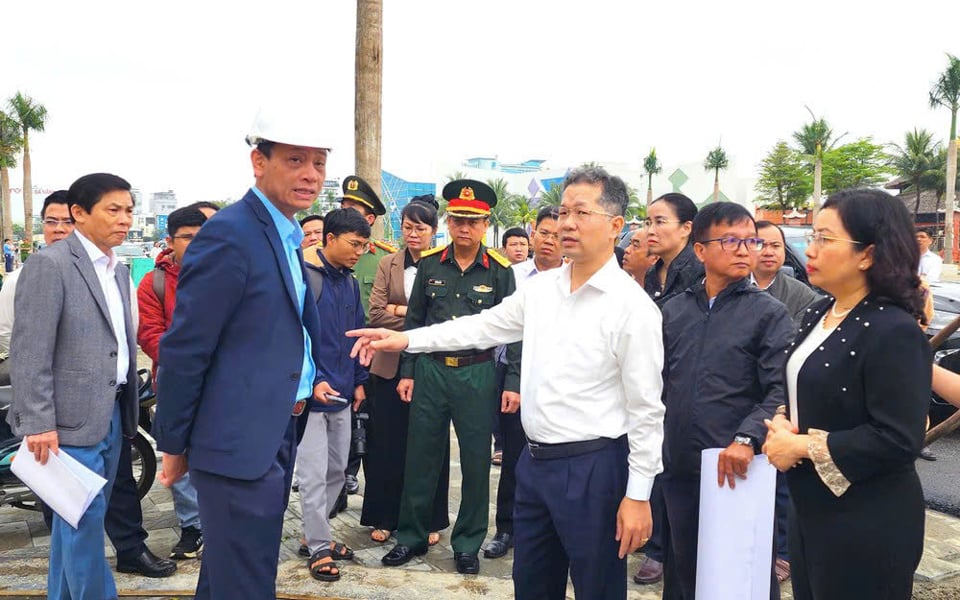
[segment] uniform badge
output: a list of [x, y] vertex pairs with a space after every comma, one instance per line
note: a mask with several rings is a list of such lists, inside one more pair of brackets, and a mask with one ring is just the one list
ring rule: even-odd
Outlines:
[[445, 281], [431, 278], [429, 278], [427, 283], [428, 285], [439, 286], [445, 286]]
[[347, 181], [347, 187], [348, 191], [357, 191], [359, 187], [358, 182], [358, 181], [354, 179]]
[[493, 291], [493, 288], [489, 286], [483, 285], [478, 285], [473, 287], [473, 290], [477, 292], [484, 293], [489, 293]]

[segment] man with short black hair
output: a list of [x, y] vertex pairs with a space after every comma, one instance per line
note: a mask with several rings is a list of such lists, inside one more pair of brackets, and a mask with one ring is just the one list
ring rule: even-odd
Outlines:
[[324, 225], [324, 218], [320, 215], [308, 215], [300, 220], [299, 222], [304, 234], [304, 238], [301, 247], [305, 250], [314, 246], [322, 245]]
[[799, 327], [801, 321], [801, 316], [808, 307], [821, 297], [809, 287], [798, 280], [781, 271], [786, 258], [786, 241], [782, 229], [771, 221], [758, 221], [756, 224], [758, 237], [764, 241], [751, 277], [756, 286], [768, 292], [774, 297], [786, 305], [790, 314]]
[[[137, 296], [140, 315], [137, 339], [142, 351], [153, 360], [153, 376], [155, 380], [159, 363], [159, 351], [160, 339], [169, 328], [172, 321], [176, 303], [176, 292], [180, 268], [185, 252], [207, 219], [199, 208], [184, 207], [169, 213], [167, 224], [168, 234], [166, 238], [167, 248], [157, 257], [154, 270], [145, 274], [138, 287]], [[198, 558], [203, 542], [197, 492], [190, 480], [189, 473], [171, 486], [174, 507], [181, 529], [181, 537], [170, 553], [170, 558], [179, 559]]]
[[220, 206], [213, 202], [207, 201], [199, 201], [185, 207], [199, 210], [207, 219], [211, 218], [220, 210]]
[[[748, 467], [766, 437], [765, 422], [785, 400], [783, 372], [785, 351], [795, 331], [786, 306], [750, 283], [749, 277], [763, 244], [752, 216], [740, 205], [730, 202], [715, 202], [700, 210], [693, 221], [694, 252], [705, 268], [705, 279], [665, 303], [662, 308], [665, 357], [663, 402], [666, 407], [663, 451], [664, 469], [660, 482], [666, 509], [665, 523], [664, 600], [694, 600], [696, 580], [701, 469], [701, 450], [722, 447], [716, 474], [718, 485], [735, 487], [737, 478], [744, 478]], [[771, 598], [779, 598], [779, 585], [771, 567]]]
[[917, 229], [916, 238], [920, 250], [921, 256], [918, 270], [918, 274], [924, 278], [927, 283], [933, 283], [940, 281], [943, 259], [930, 249], [934, 240], [934, 230], [930, 228]]
[[370, 224], [354, 209], [334, 209], [323, 218], [324, 238], [322, 247], [315, 246], [304, 251], [304, 258], [320, 318], [322, 336], [316, 341], [320, 357], [316, 364], [318, 387], [322, 393], [345, 401], [309, 402], [309, 414], [302, 440], [298, 448], [298, 471], [305, 542], [310, 558], [308, 566], [312, 576], [321, 581], [337, 581], [341, 576], [335, 560], [350, 560], [354, 555], [352, 549], [333, 540], [328, 513], [337, 500], [345, 481], [345, 469], [350, 449], [351, 415], [366, 398], [363, 385], [369, 376], [358, 360], [349, 358], [351, 345], [344, 332], [365, 325], [365, 317], [361, 303], [359, 286], [352, 269], [367, 250], [370, 234]]
[[529, 236], [525, 230], [519, 227], [513, 227], [506, 230], [502, 236], [502, 245], [506, 258], [513, 264], [518, 264], [529, 259], [530, 241]]
[[14, 395], [8, 418], [15, 434], [24, 438], [28, 450], [44, 465], [51, 454], [65, 453], [107, 480], [75, 528], [55, 513], [52, 524], [47, 594], [51, 598], [82, 600], [114, 599], [118, 594], [104, 552], [104, 517], [125, 440], [136, 436], [139, 411], [137, 392], [136, 349], [129, 271], [112, 250], [124, 241], [131, 224], [134, 203], [129, 183], [113, 174], [97, 173], [78, 178], [67, 191], [68, 210], [76, 228], [65, 240], [35, 254], [24, 266], [16, 293], [11, 376]]

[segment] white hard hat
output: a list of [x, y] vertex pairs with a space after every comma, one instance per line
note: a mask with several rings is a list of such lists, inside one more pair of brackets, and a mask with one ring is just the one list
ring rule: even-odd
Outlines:
[[246, 140], [250, 146], [254, 146], [263, 141], [268, 141], [297, 146], [301, 146], [331, 150], [330, 141], [331, 132], [329, 124], [324, 122], [325, 114], [320, 110], [304, 111], [302, 107], [295, 109], [285, 110], [274, 107], [261, 107], [258, 111]]

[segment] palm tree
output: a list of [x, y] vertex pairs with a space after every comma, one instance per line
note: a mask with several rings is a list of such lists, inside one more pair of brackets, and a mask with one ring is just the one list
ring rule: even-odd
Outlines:
[[705, 159], [704, 166], [705, 171], [709, 171], [713, 170], [715, 174], [713, 197], [713, 202], [717, 202], [719, 198], [719, 171], [727, 169], [729, 165], [728, 157], [722, 147], [718, 144], [716, 148], [710, 151]]
[[651, 148], [650, 152], [643, 162], [643, 168], [648, 177], [648, 186], [646, 204], [649, 206], [653, 199], [652, 192], [652, 177], [662, 171], [662, 166], [657, 157], [655, 148]]
[[[946, 182], [957, 182], [957, 115], [960, 108], [960, 60], [955, 56], [948, 54], [948, 67], [940, 76], [929, 93], [930, 108], [941, 106], [948, 108], [951, 112], [951, 125], [946, 158]], [[956, 185], [946, 185], [945, 247], [949, 250], [945, 251], [945, 261], [949, 264], [953, 264], [953, 215]]]
[[469, 178], [465, 172], [459, 170], [445, 176], [447, 181], [447, 182]]
[[9, 176], [9, 169], [16, 167], [18, 154], [22, 148], [23, 142], [19, 124], [12, 118], [4, 112], [0, 110], [0, 194], [2, 214], [2, 232], [4, 239], [13, 239]]
[[509, 192], [507, 183], [503, 178], [489, 179], [486, 183], [492, 188], [497, 199], [497, 204], [491, 209], [490, 222], [493, 225], [495, 242], [499, 244], [499, 232], [501, 227], [506, 227], [510, 226], [510, 215], [512, 211], [513, 195]]
[[557, 207], [560, 205], [562, 198], [562, 184], [553, 183], [549, 190], [545, 190], [541, 195], [538, 205], [541, 207], [552, 206]]
[[907, 132], [905, 136], [905, 142], [903, 146], [892, 144], [895, 151], [891, 158], [891, 166], [900, 177], [911, 181], [916, 194], [914, 213], [915, 221], [919, 210], [921, 192], [924, 187], [924, 178], [929, 177], [934, 166], [939, 148], [939, 144], [934, 141], [932, 133], [924, 129], [917, 130], [916, 128], [911, 132]]
[[[381, 108], [382, 86], [382, 0], [357, 0], [357, 16], [355, 54], [355, 173], [368, 182], [377, 194], [381, 195]], [[378, 219], [374, 224], [372, 235], [377, 238], [383, 238], [383, 224], [387, 217], [383, 219]]]
[[809, 108], [805, 107], [811, 115], [812, 122], [803, 125], [799, 131], [793, 133], [793, 138], [798, 144], [801, 151], [807, 159], [813, 162], [814, 167], [813, 198], [814, 216], [818, 213], [821, 204], [822, 186], [822, 165], [823, 153], [831, 148], [844, 134], [834, 139], [832, 129], [823, 117], [817, 118]]
[[538, 208], [531, 205], [530, 201], [527, 197], [520, 195], [514, 195], [510, 201], [510, 212], [508, 217], [508, 221], [511, 226], [516, 225], [524, 228], [528, 225], [532, 225], [535, 221], [538, 213]]
[[33, 206], [31, 161], [29, 147], [29, 131], [43, 131], [47, 115], [47, 109], [30, 97], [18, 91], [9, 101], [13, 118], [17, 120], [22, 132], [23, 142], [23, 192], [25, 239], [28, 243], [28, 247], [32, 249], [33, 231]]

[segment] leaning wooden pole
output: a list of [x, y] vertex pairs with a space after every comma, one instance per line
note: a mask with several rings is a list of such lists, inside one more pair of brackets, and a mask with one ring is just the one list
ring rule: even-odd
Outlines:
[[[960, 409], [958, 411], [926, 433], [924, 445], [926, 446], [940, 438], [951, 433], [960, 427]], [[960, 315], [935, 335], [930, 341], [931, 346], [934, 352], [954, 333], [960, 328]]]
[[[355, 173], [369, 183], [390, 211], [390, 204], [382, 193], [381, 184], [382, 39], [382, 21], [383, 11], [382, 0], [357, 0], [357, 16], [355, 66]], [[373, 238], [383, 239], [383, 219], [378, 219], [374, 225]]]

